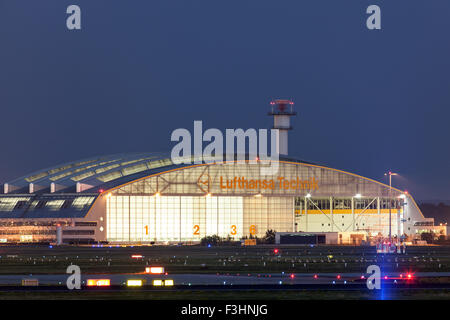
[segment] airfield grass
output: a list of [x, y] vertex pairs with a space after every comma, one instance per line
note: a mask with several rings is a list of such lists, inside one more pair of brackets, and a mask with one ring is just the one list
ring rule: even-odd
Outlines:
[[[278, 300], [284, 301], [293, 300], [376, 300], [381, 298], [380, 293], [372, 292], [365, 290], [338, 290], [323, 290], [319, 291], [309, 290], [285, 291], [256, 290], [236, 291], [172, 291], [168, 292], [130, 291], [84, 291], [62, 291], [54, 292], [28, 291], [0, 292], [0, 300], [189, 300], [214, 300], [221, 301], [244, 300], [265, 300], [269, 301]], [[417, 289], [419, 290], [399, 290], [384, 293], [383, 299], [426, 300], [446, 300], [450, 299], [450, 290], [445, 289], [443, 290]]]
[[[156, 265], [163, 266], [169, 274], [183, 273], [258, 274], [283, 272], [304, 273], [365, 272], [368, 265], [375, 264], [382, 265], [384, 271], [413, 272], [450, 272], [450, 246], [409, 247], [406, 255], [377, 255], [373, 247], [351, 246], [275, 246], [267, 245], [250, 247], [226, 246], [209, 248], [200, 246], [160, 246], [108, 247], [65, 246], [57, 247], [31, 246], [0, 246], [0, 274], [65, 274], [67, 266], [74, 264], [80, 266], [83, 273], [132, 273], [143, 272], [146, 266]], [[297, 290], [275, 291], [265, 290], [171, 291], [133, 290], [107, 291], [90, 290], [72, 291], [58, 291], [9, 290], [0, 292], [0, 299], [22, 300], [33, 299], [69, 300], [74, 299], [127, 300], [263, 300], [313, 300], [380, 299], [375, 293], [365, 290]], [[405, 290], [399, 289], [384, 293], [384, 299], [450, 299], [450, 289], [423, 289]], [[423, 283], [450, 283], [450, 277], [420, 278]], [[132, 254], [142, 255], [143, 259], [131, 259]], [[279, 254], [273, 253], [276, 247]]]
[[[198, 246], [169, 246], [99, 247], [65, 246], [51, 248], [47, 246], [0, 246], [0, 274], [46, 274], [65, 273], [67, 266], [73, 264], [80, 266], [83, 273], [132, 273], [143, 272], [146, 266], [153, 265], [164, 266], [168, 273], [196, 273], [245, 274], [286, 272], [301, 273], [364, 272], [370, 264], [383, 265], [384, 271], [450, 272], [450, 246], [409, 247], [406, 255], [377, 255], [373, 247], [351, 246], [277, 246], [278, 254], [273, 253], [275, 246], [268, 245], [251, 247], [229, 246], [207, 248]], [[142, 259], [131, 259], [132, 254], [144, 255]]]

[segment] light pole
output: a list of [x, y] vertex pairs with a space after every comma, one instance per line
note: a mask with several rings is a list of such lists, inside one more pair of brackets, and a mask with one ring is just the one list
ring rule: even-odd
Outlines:
[[396, 173], [394, 173], [390, 171], [387, 173], [385, 173], [385, 176], [389, 176], [389, 243], [393, 242], [392, 241], [391, 228], [391, 213], [392, 201], [391, 197], [392, 191], [392, 176], [399, 175]]

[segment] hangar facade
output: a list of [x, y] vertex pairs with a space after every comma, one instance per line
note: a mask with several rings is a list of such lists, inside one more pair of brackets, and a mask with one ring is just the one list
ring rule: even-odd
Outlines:
[[197, 165], [175, 164], [167, 155], [150, 153], [134, 153], [99, 157], [72, 162], [39, 171], [6, 183], [0, 196], [0, 242], [55, 242], [58, 232], [62, 237], [62, 241], [72, 243], [94, 242], [125, 243], [187, 243], [196, 242], [206, 235], [217, 235], [238, 240], [244, 237], [263, 237], [269, 228], [278, 232], [364, 232], [369, 236], [382, 235], [387, 236], [389, 231], [389, 208], [391, 208], [391, 230], [393, 236], [407, 235], [413, 236], [422, 230], [432, 228], [435, 221], [424, 217], [411, 195], [387, 185], [355, 174], [287, 157], [280, 158], [278, 172], [270, 176], [261, 176], [261, 167], [268, 164], [255, 160], [232, 161], [220, 163], [205, 163]]

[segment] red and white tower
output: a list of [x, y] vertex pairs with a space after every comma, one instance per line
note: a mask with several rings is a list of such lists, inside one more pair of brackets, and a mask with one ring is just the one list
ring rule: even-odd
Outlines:
[[293, 111], [293, 107], [294, 103], [290, 100], [277, 99], [270, 102], [271, 110], [268, 114], [273, 117], [274, 120], [273, 129], [279, 129], [278, 150], [279, 155], [288, 155], [288, 131], [293, 129], [290, 123], [290, 117], [296, 115], [296, 111]]

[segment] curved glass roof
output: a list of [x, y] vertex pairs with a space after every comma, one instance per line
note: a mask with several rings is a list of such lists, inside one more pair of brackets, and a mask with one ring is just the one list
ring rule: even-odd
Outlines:
[[7, 183], [17, 189], [28, 188], [29, 182], [35, 185], [49, 188], [51, 183], [58, 185], [62, 189], [75, 186], [77, 182], [88, 185], [93, 187], [121, 178], [141, 172], [157, 168], [172, 165], [172, 162], [166, 154], [160, 153], [128, 153], [124, 154], [119, 154], [96, 157], [67, 163], [35, 172], [8, 182]]
[[[83, 184], [82, 188], [83, 192], [99, 192], [95, 189], [108, 189], [127, 182], [155, 172], [166, 170], [171, 166], [181, 167], [186, 165], [180, 164], [174, 164], [171, 160], [169, 155], [165, 153], [125, 153], [119, 154], [100, 156], [66, 163], [34, 172], [30, 174], [11, 181], [7, 182], [11, 189], [7, 193], [14, 194], [20, 194], [29, 193], [29, 184], [33, 182], [35, 193], [49, 193], [51, 184], [55, 184], [55, 193], [68, 193], [75, 192], [77, 183]], [[293, 160], [297, 162], [309, 163], [299, 160]]]

